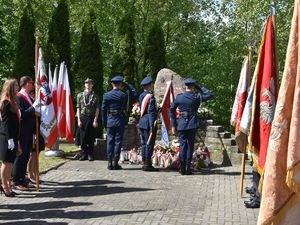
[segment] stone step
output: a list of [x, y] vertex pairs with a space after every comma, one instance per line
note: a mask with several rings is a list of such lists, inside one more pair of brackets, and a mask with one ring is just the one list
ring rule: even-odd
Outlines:
[[212, 126], [213, 124], [213, 120], [207, 120], [204, 122], [208, 125], [206, 126]]
[[[235, 165], [241, 165], [242, 159], [242, 154], [229, 151], [222, 151], [218, 150], [216, 151], [209, 149], [209, 150], [211, 153], [211, 157], [212, 161], [216, 164], [220, 164], [223, 163], [227, 165], [228, 167], [228, 164]], [[228, 162], [229, 160], [229, 164]]]
[[216, 144], [222, 144], [226, 146], [231, 146], [236, 145], [236, 144], [235, 140], [230, 138], [230, 139], [215, 138], [207, 137], [206, 136], [205, 141], [208, 145], [209, 143]]
[[238, 147], [239, 146], [234, 145], [236, 146], [230, 146], [228, 150], [232, 152], [238, 153], [242, 153], [241, 152]]
[[226, 132], [221, 132], [219, 133], [219, 137], [224, 138], [231, 138], [231, 133], [229, 132], [224, 131]]
[[217, 138], [219, 138], [219, 132], [215, 131], [207, 131], [206, 133], [206, 137]]
[[207, 130], [208, 132], [211, 131], [220, 132], [224, 132], [224, 128], [221, 126], [207, 126]]

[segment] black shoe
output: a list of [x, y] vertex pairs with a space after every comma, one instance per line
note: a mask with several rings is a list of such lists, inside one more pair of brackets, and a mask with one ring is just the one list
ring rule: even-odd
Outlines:
[[186, 173], [184, 174], [188, 175], [192, 175], [193, 173], [191, 167], [191, 162], [188, 162], [187, 164]]
[[87, 158], [86, 154], [82, 154], [79, 159], [79, 161], [83, 161], [88, 159]]
[[7, 193], [5, 191], [3, 187], [1, 185], [0, 188], [0, 192], [2, 196], [2, 192], [6, 197], [15, 197], [15, 194], [13, 192]]
[[113, 170], [112, 160], [110, 158], [108, 161], [108, 165], [107, 169], [109, 170]]
[[153, 172], [155, 172], [160, 171], [158, 169], [152, 166], [152, 163], [151, 158], [150, 160], [146, 160], [146, 162], [144, 163], [146, 163], [144, 167], [144, 171]]
[[121, 170], [122, 168], [118, 163], [119, 159], [114, 159], [113, 169], [116, 170]]
[[260, 208], [260, 202], [256, 200], [254, 200], [250, 202], [246, 202], [245, 205], [246, 208]]
[[89, 161], [93, 161], [94, 160], [92, 156], [93, 155], [88, 154], [88, 159]]
[[185, 175], [186, 174], [185, 161], [181, 161], [180, 164], [180, 169], [179, 173], [182, 175]]
[[144, 163], [142, 166], [142, 170], [145, 171], [146, 165]]
[[248, 200], [246, 200], [245, 199], [244, 204], [252, 202], [254, 199], [254, 197], [252, 197]]
[[246, 193], [251, 194], [255, 194], [256, 191], [254, 187], [246, 187], [245, 190]]

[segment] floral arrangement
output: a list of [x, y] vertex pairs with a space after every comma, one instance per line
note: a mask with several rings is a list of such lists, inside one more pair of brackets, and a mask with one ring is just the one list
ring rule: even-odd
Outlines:
[[[153, 166], [158, 166], [162, 168], [168, 168], [174, 170], [180, 170], [180, 158], [179, 156], [180, 148], [178, 140], [173, 140], [170, 146], [165, 146], [161, 144], [155, 145], [154, 150], [152, 157], [152, 162]], [[214, 164], [211, 159], [211, 154], [207, 146], [202, 147], [198, 149], [194, 152], [192, 162], [192, 166], [194, 170], [199, 170], [202, 168], [206, 168], [210, 167]], [[120, 157], [120, 163], [124, 163], [124, 161], [129, 161], [130, 164], [143, 164], [142, 157], [142, 151], [141, 147], [137, 148], [137, 147], [127, 151], [122, 149]]]
[[203, 107], [202, 108], [201, 104], [197, 111], [198, 118], [199, 117], [202, 119], [208, 119], [209, 117], [209, 110], [207, 108]]
[[141, 114], [140, 105], [139, 107], [139, 102], [137, 102], [133, 104], [132, 111], [131, 115], [136, 118], [139, 118]]
[[192, 163], [194, 170], [198, 170], [202, 168], [207, 168], [212, 166], [213, 164], [212, 160], [211, 159], [211, 155], [210, 151], [209, 151], [207, 146], [203, 146], [205, 147], [199, 148], [194, 152], [193, 157]]

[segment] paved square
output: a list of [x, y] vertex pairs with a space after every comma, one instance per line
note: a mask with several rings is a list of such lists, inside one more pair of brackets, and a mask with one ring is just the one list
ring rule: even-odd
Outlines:
[[[94, 225], [98, 224], [139, 225], [168, 225], [181, 224], [187, 225], [191, 224], [216, 225], [255, 225], [257, 220], [258, 209], [245, 209], [243, 201], [248, 198], [239, 198], [240, 166], [226, 167], [219, 167], [209, 170], [203, 170], [192, 176], [182, 176], [177, 172], [165, 170], [158, 172], [143, 172], [140, 165], [123, 165], [124, 170], [116, 171], [110, 171], [106, 170], [106, 161], [81, 162], [77, 161], [71, 161], [56, 169], [40, 177], [44, 182], [39, 193], [35, 192], [23, 192], [15, 198], [0, 197], [0, 223], [32, 225], [39, 224], [90, 224]], [[251, 182], [250, 167], [247, 167], [245, 186], [249, 186]]]

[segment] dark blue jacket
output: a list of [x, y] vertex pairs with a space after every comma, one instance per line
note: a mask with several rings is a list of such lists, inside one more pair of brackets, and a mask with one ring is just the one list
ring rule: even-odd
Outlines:
[[[183, 130], [196, 129], [200, 127], [200, 121], [197, 115], [197, 112], [199, 107], [201, 103], [213, 98], [213, 94], [210, 91], [203, 87], [201, 87], [202, 94], [191, 91], [182, 93], [177, 95], [175, 100], [171, 106], [170, 109], [170, 115], [172, 128], [177, 126], [177, 130], [179, 131]], [[178, 107], [180, 111], [180, 115], [178, 121], [176, 119], [176, 110]]]
[[[139, 124], [139, 128], [144, 129], [150, 130], [153, 129], [154, 125], [154, 122], [157, 116], [157, 112], [156, 101], [155, 97], [152, 94], [152, 96], [149, 100], [144, 113], [143, 117], [140, 118]], [[139, 103], [140, 107], [142, 106], [142, 102], [145, 96], [150, 93], [151, 94], [153, 93], [146, 91], [145, 91], [139, 95]]]
[[[20, 143], [22, 147], [23, 144], [26, 145], [30, 143], [33, 143], [33, 136], [35, 132], [35, 112], [34, 108], [28, 101], [23, 98], [25, 97], [17, 96], [17, 100], [19, 105], [19, 108], [21, 112], [21, 119], [20, 138]], [[32, 102], [34, 101], [31, 98]]]
[[101, 108], [103, 126], [106, 128], [107, 127], [116, 127], [125, 126], [127, 123], [125, 112], [127, 110], [128, 94], [123, 91], [119, 89], [113, 89], [103, 95], [102, 107]]

